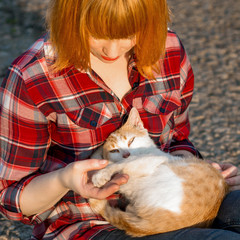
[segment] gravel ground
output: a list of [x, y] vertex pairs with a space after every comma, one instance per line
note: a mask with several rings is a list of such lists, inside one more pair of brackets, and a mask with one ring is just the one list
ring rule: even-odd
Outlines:
[[[182, 40], [190, 58], [195, 74], [195, 92], [190, 111], [190, 115], [192, 127], [192, 132], [190, 137], [193, 142], [199, 149], [205, 158], [215, 161], [225, 161], [234, 163], [240, 167], [240, 74], [239, 70], [240, 64], [240, 17], [240, 6], [239, 1], [233, 0], [224, 1], [222, 0], [168, 0], [173, 14], [171, 28], [177, 32]], [[0, 78], [2, 79], [8, 66], [12, 61], [16, 57], [31, 45], [44, 31], [44, 22], [43, 17], [48, 0], [0, 0]], [[8, 221], [0, 215], [0, 240], [11, 239], [11, 240], [24, 239], [29, 239], [31, 234], [31, 227], [25, 226], [20, 223]]]

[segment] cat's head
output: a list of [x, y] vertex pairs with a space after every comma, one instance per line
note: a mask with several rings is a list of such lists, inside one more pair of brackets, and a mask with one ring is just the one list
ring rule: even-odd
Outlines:
[[147, 148], [155, 146], [155, 145], [149, 136], [147, 129], [144, 128], [143, 123], [136, 108], [132, 108], [129, 114], [129, 116], [125, 124], [120, 128], [116, 131], [111, 134], [110, 135], [103, 146], [103, 158], [115, 162], [120, 161], [127, 158], [132, 155], [139, 155], [144, 152]]

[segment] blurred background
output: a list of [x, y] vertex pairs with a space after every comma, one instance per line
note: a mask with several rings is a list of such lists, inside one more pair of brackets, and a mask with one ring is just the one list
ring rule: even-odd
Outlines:
[[[190, 138], [194, 144], [198, 147], [204, 158], [214, 161], [225, 161], [234, 163], [240, 167], [240, 4], [238, 0], [230, 0], [226, 1], [220, 0], [168, 0], [172, 13], [172, 21], [170, 28], [177, 32], [187, 51], [195, 74], [195, 92], [190, 109], [190, 117], [192, 129]], [[6, 72], [8, 67], [14, 59], [22, 53], [40, 36], [45, 32], [44, 15], [49, 0], [0, 0], [0, 83]], [[29, 239], [31, 232], [31, 227], [9, 221], [0, 215], [0, 240]]]

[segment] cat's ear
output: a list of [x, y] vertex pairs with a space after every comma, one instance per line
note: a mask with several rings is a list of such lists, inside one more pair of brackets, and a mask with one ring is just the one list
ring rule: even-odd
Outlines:
[[143, 123], [141, 119], [137, 109], [134, 106], [130, 111], [129, 116], [126, 123], [127, 124], [141, 128], [144, 128]]

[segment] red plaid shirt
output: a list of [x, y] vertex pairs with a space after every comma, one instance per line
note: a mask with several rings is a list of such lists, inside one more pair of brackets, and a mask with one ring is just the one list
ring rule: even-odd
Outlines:
[[40, 39], [28, 50], [21, 56], [17, 58], [9, 68], [8, 74], [1, 85], [0, 126], [1, 153], [0, 164], [0, 211], [12, 220], [19, 220], [28, 224], [35, 224], [33, 239], [89, 239], [103, 229], [115, 229], [100, 217], [93, 213], [86, 200], [72, 191], [68, 192], [57, 204], [47, 211], [28, 218], [22, 215], [19, 205], [19, 197], [25, 186], [36, 176], [64, 167], [71, 162], [89, 158], [93, 151], [102, 144], [109, 134], [120, 126], [133, 105], [140, 113], [141, 118], [150, 135], [161, 149], [169, 152], [179, 149], [188, 150], [197, 156], [198, 152], [190, 142], [188, 138], [190, 128], [188, 116], [188, 108], [192, 97], [194, 78], [191, 66], [182, 44], [174, 32], [169, 31], [166, 46], [166, 56], [164, 60], [164, 71], [154, 80], [149, 80], [140, 75], [136, 67], [134, 56], [130, 61], [128, 68], [130, 84], [132, 88], [121, 101], [117, 97], [105, 84], [96, 73], [81, 72], [73, 67], [54, 74], [50, 71], [50, 67], [54, 60], [54, 55], [47, 35]]

